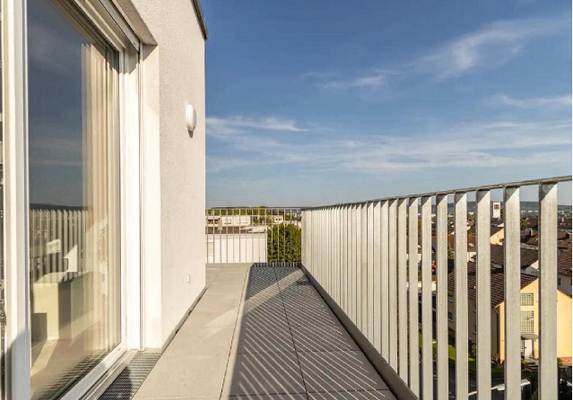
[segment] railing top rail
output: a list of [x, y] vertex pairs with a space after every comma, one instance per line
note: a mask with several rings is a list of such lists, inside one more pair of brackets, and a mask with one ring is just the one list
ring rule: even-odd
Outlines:
[[568, 175], [566, 176], [562, 176], [527, 180], [487, 185], [470, 187], [425, 193], [394, 196], [361, 201], [325, 205], [310, 207], [301, 207], [302, 211], [328, 208], [358, 205], [369, 203], [399, 199], [427, 197], [441, 195], [448, 195], [458, 193], [464, 193], [482, 190], [489, 190], [502, 189], [510, 187], [532, 186], [547, 183], [555, 183], [571, 181], [573, 176]]

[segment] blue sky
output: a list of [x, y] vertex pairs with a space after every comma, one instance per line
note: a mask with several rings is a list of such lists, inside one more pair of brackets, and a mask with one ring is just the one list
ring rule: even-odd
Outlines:
[[[571, 174], [571, 2], [521, 1], [438, 2], [390, 1], [208, 1], [202, 2], [210, 35], [206, 48], [207, 98], [207, 202], [208, 206], [270, 205], [279, 206], [327, 204], [567, 174]], [[571, 185], [560, 188], [560, 202], [571, 204]], [[523, 199], [535, 199], [535, 190], [524, 190]]]

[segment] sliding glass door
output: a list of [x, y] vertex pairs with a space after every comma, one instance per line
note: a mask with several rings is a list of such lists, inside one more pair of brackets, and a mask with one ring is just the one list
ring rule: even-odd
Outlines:
[[29, 196], [29, 237], [31, 352], [31, 396], [33, 400], [58, 398], [88, 373], [121, 342], [120, 227], [118, 111], [118, 54], [78, 11], [71, 8], [68, 1], [42, 0], [27, 0], [28, 46]]

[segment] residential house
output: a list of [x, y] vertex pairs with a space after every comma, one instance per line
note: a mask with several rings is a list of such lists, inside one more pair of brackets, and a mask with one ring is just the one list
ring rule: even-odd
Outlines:
[[503, 225], [501, 226], [496, 225], [492, 225], [490, 229], [490, 243], [494, 245], [500, 245], [503, 243], [504, 237], [504, 230]]
[[[528, 274], [537, 276], [538, 272], [539, 261], [538, 256], [538, 251], [536, 250], [521, 248], [521, 255], [520, 259], [521, 267], [522, 274]], [[504, 247], [499, 245], [491, 245], [491, 262], [492, 266], [503, 269], [504, 263]]]
[[570, 249], [559, 254], [558, 259], [558, 289], [570, 296], [572, 295], [572, 253], [571, 249]]
[[[522, 273], [520, 282], [521, 294], [521, 315], [522, 353], [525, 358], [538, 358], [538, 328], [539, 324], [538, 305], [538, 277]], [[504, 301], [505, 290], [504, 279], [504, 269], [497, 267], [491, 267], [491, 334], [492, 352], [500, 354], [500, 359], [504, 360], [504, 312], [505, 308]], [[572, 304], [571, 297], [556, 288], [557, 292], [557, 319], [558, 323], [557, 332], [557, 354], [559, 358], [570, 360], [572, 356], [571, 340], [572, 324], [571, 308]], [[476, 264], [468, 261], [468, 315], [469, 339], [477, 344]], [[453, 271], [448, 276], [448, 324], [450, 335], [455, 336], [455, 275]]]
[[[467, 252], [468, 260], [473, 258], [475, 256], [476, 252], [476, 236], [471, 233], [467, 235]], [[455, 248], [455, 235], [452, 233], [448, 235], [448, 244], [452, 250], [452, 252]]]

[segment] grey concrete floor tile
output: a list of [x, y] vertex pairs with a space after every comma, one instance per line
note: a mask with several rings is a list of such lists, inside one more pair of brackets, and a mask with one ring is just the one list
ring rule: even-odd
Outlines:
[[273, 395], [250, 395], [238, 396], [222, 397], [221, 400], [307, 400], [307, 394], [275, 394]]
[[337, 350], [346, 351], [359, 351], [360, 349], [344, 328], [337, 325], [314, 326], [307, 326], [291, 327], [291, 330], [295, 345], [297, 351], [333, 351]]
[[177, 399], [192, 399], [219, 398], [224, 378], [228, 356], [197, 356], [181, 355], [172, 357], [161, 357], [158, 362], [136, 394], [133, 400], [151, 400], [162, 399], [166, 400]]
[[393, 394], [388, 390], [377, 390], [375, 391], [351, 391], [335, 392], [313, 393], [308, 394], [310, 400], [396, 400]]
[[235, 336], [235, 342], [232, 350], [237, 353], [261, 353], [284, 352], [294, 352], [295, 349], [291, 333], [288, 325], [274, 325], [248, 324], [244, 325], [242, 324]]
[[304, 393], [305, 389], [299, 365], [295, 353], [283, 352], [281, 353], [237, 354], [230, 362], [225, 379], [223, 395], [228, 396], [236, 395], [257, 394], [263, 395], [270, 394], [299, 393]]
[[[236, 307], [240, 305], [242, 300], [242, 293], [232, 294], [234, 293], [228, 293], [224, 295], [214, 295], [212, 294], [201, 299], [204, 300], [204, 304], [215, 304], [218, 306], [222, 306], [232, 308]], [[210, 309], [211, 306], [207, 307], [202, 307], [200, 308]]]
[[226, 327], [230, 328], [235, 326], [237, 321], [239, 308], [235, 306], [235, 308], [220, 310], [204, 310], [198, 311], [194, 310], [184, 324], [185, 327], [202, 327], [207, 328]]
[[304, 311], [298, 311], [294, 313], [287, 309], [287, 318], [291, 326], [295, 327], [318, 326], [332, 325], [333, 326], [339, 326], [340, 324], [339, 320], [333, 314], [326, 312], [320, 311], [322, 312]]
[[199, 328], [186, 326], [179, 331], [165, 351], [164, 356], [173, 355], [200, 355], [223, 356], [228, 356], [232, 344], [235, 327], [225, 328], [218, 327], [204, 328]]
[[214, 301], [208, 301], [202, 302], [200, 301], [195, 307], [190, 314], [188, 318], [192, 317], [194, 315], [210, 313], [214, 314], [218, 313], [219, 314], [223, 314], [228, 311], [235, 309], [236, 311], [240, 306], [240, 302], [234, 305], [229, 303], [225, 304], [225, 302], [221, 303]]
[[286, 314], [280, 310], [274, 311], [258, 311], [256, 312], [250, 312], [242, 316], [241, 323], [246, 326], [250, 326], [255, 328], [260, 327], [273, 327], [277, 326], [279, 327], [283, 326], [288, 328], [289, 324], [288, 325]]
[[321, 392], [353, 390], [369, 390], [388, 389], [386, 385], [363, 354], [361, 352], [347, 351], [331, 351], [326, 352], [302, 352], [298, 353], [301, 366], [306, 387], [308, 391]]

